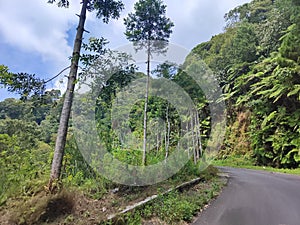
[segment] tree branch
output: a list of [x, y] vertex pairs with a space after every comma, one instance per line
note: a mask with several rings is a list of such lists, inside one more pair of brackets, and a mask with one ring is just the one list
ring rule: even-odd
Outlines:
[[45, 84], [53, 80], [59, 76], [65, 71], [71, 67], [69, 66], [65, 68], [56, 75], [53, 77], [44, 82], [44, 84]]

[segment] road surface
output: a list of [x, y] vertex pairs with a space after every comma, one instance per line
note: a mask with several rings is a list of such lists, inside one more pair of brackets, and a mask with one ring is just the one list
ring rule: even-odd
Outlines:
[[222, 167], [221, 170], [229, 175], [228, 185], [223, 190], [219, 197], [205, 210], [201, 213], [193, 225], [300, 225], [300, 176], [295, 176], [291, 175], [243, 169], [238, 169]]

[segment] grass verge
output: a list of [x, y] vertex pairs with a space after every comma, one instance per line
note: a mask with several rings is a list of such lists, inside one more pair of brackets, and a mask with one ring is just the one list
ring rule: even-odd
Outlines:
[[22, 198], [20, 197], [10, 198], [0, 209], [0, 225], [7, 225], [17, 224], [22, 225], [31, 225], [35, 224], [42, 225], [55, 225], [60, 224], [69, 225], [108, 224], [186, 224], [191, 221], [196, 214], [213, 198], [218, 194], [223, 184], [217, 176], [218, 170], [211, 166], [206, 170], [201, 172], [200, 177], [203, 177], [203, 182], [189, 186], [181, 190], [176, 190], [164, 195], [161, 194], [157, 199], [117, 218], [113, 221], [107, 221], [107, 217], [118, 212], [127, 206], [143, 200], [147, 197], [159, 193], [163, 193], [167, 190], [184, 182], [182, 178], [172, 179], [156, 185], [144, 187], [120, 187], [117, 192], [109, 190], [98, 199], [92, 198], [83, 191], [75, 188], [64, 187], [60, 192], [55, 195], [48, 194], [43, 191], [36, 193], [31, 197]]
[[210, 166], [204, 171], [205, 181], [188, 188], [180, 190], [175, 190], [165, 195], [162, 195], [153, 201], [138, 208], [130, 212], [118, 217], [113, 220], [105, 221], [101, 223], [102, 225], [119, 224], [128, 224], [132, 225], [149, 224], [149, 225], [162, 224], [166, 225], [175, 224], [189, 224], [198, 213], [214, 198], [219, 194], [226, 181], [217, 177], [218, 170], [211, 166]]
[[242, 156], [232, 156], [225, 159], [219, 160], [215, 160], [213, 163], [214, 166], [225, 166], [239, 168], [243, 168], [250, 169], [267, 171], [272, 172], [286, 173], [287, 174], [300, 175], [300, 168], [292, 169], [286, 169], [282, 168], [282, 169], [270, 167], [268, 166], [259, 166], [253, 165], [256, 163], [251, 159], [249, 159]]

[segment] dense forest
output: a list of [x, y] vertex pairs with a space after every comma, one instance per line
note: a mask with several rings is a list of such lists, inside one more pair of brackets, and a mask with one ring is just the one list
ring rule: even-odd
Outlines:
[[[108, 65], [107, 54], [115, 66], [108, 71], [117, 71], [107, 80], [101, 77], [94, 80], [91, 90], [101, 88], [94, 111], [97, 124], [98, 134], [109, 154], [103, 156], [104, 160], [112, 162], [111, 156], [127, 164], [136, 166], [153, 165], [165, 160], [176, 151], [182, 137], [189, 137], [183, 145], [190, 159], [179, 173], [170, 179], [176, 180], [191, 176], [199, 176], [201, 163], [211, 132], [211, 119], [209, 101], [197, 84], [187, 74], [187, 67], [196, 64], [201, 64], [203, 68], [213, 72], [219, 83], [223, 93], [219, 101], [225, 101], [227, 122], [225, 139], [217, 156], [221, 160], [232, 157], [242, 157], [245, 161], [250, 160], [253, 164], [283, 168], [299, 168], [300, 160], [300, 2], [296, 0], [255, 0], [230, 10], [225, 16], [224, 32], [214, 36], [208, 41], [200, 44], [193, 49], [182, 66], [167, 61], [146, 74], [137, 71], [137, 67], [130, 62], [130, 57], [113, 53], [105, 49], [105, 40], [94, 38], [83, 45], [87, 53], [78, 58], [83, 68], [79, 76], [79, 82], [84, 81], [91, 72], [104, 70], [99, 61], [105, 59]], [[20, 99], [9, 98], [0, 102], [0, 206], [5, 205], [10, 198], [18, 196], [31, 196], [40, 191], [42, 187], [46, 189], [54, 153], [53, 151], [60, 121], [60, 116], [66, 95], [57, 90], [45, 90], [45, 81], [25, 73], [11, 73], [5, 65], [0, 65], [0, 83], [12, 92], [20, 94]], [[87, 163], [78, 146], [79, 142], [73, 134], [77, 132], [71, 117], [64, 151], [60, 179], [53, 181], [84, 190], [87, 196], [98, 200], [109, 190], [120, 186], [108, 180], [96, 172], [93, 164]], [[125, 97], [131, 93], [126, 86], [136, 79], [148, 77], [150, 73], [159, 79], [168, 80], [183, 88], [189, 95], [196, 107], [196, 111], [188, 111], [184, 119], [172, 104], [165, 99], [150, 94], [146, 99], [135, 102], [131, 109], [119, 108], [112, 124], [112, 107], [116, 99], [123, 100], [117, 93], [122, 90]], [[84, 123], [80, 115], [89, 112], [88, 93], [79, 96], [80, 103], [73, 109], [77, 113], [76, 124]], [[119, 133], [114, 130], [116, 126], [128, 128], [131, 134]], [[130, 111], [128, 120], [122, 120], [122, 111]], [[110, 168], [111, 173], [116, 173], [120, 168]], [[145, 142], [145, 117], [146, 123], [147, 144]], [[54, 188], [60, 188], [61, 184], [54, 184]], [[140, 151], [147, 145], [148, 150]], [[168, 168], [161, 168], [172, 170], [172, 165]], [[168, 29], [172, 28], [170, 21]]]
[[227, 103], [228, 120], [227, 135], [221, 154], [223, 158], [232, 154], [245, 156], [249, 159], [253, 157], [256, 164], [288, 168], [295, 168], [299, 166], [300, 158], [300, 129], [299, 125], [300, 111], [299, 61], [300, 45], [300, 20], [299, 1], [279, 1], [257, 0], [233, 9], [225, 15], [226, 25], [225, 32], [215, 36], [208, 42], [202, 43], [193, 49], [194, 54], [199, 54], [216, 74], [223, 89], [224, 97]]

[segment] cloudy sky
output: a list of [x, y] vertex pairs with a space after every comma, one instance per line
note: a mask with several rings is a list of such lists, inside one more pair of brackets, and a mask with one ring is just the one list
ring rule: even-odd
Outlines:
[[[68, 59], [72, 52], [73, 43], [75, 30], [78, 22], [78, 17], [74, 14], [79, 14], [80, 10], [80, 0], [70, 0], [70, 9], [65, 9], [59, 8], [55, 5], [47, 4], [47, 0], [0, 0], [0, 64], [8, 66], [11, 72], [25, 72], [30, 73], [45, 79], [50, 78], [69, 65], [70, 63]], [[212, 36], [223, 31], [224, 23], [224, 14], [233, 8], [244, 3], [249, 2], [249, 0], [164, 0], [167, 7], [167, 16], [171, 18], [175, 25], [170, 41], [173, 44], [179, 45], [186, 49], [190, 50], [198, 44], [204, 41], [208, 41]], [[135, 0], [124, 0], [125, 9], [122, 13], [122, 18], [116, 21], [112, 21], [107, 25], [96, 19], [93, 14], [88, 14], [86, 26], [86, 30], [90, 31], [90, 34], [85, 34], [86, 41], [89, 36], [104, 37], [110, 41], [109, 47], [113, 49], [128, 44], [124, 36], [123, 18], [132, 11]], [[62, 88], [60, 82], [61, 78], [58, 79], [49, 84], [47, 88]], [[10, 96], [3, 87], [0, 91], [0, 99]]]

